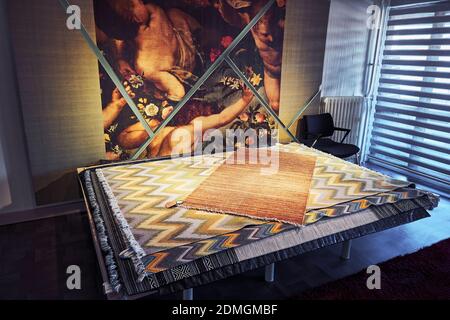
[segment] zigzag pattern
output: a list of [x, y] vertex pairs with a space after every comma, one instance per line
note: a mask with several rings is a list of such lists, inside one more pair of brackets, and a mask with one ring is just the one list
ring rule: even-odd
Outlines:
[[[197, 188], [225, 159], [227, 155], [211, 155], [160, 161], [152, 161], [128, 165], [113, 166], [101, 169], [115, 195], [120, 208], [131, 228], [136, 239], [147, 254], [158, 252], [229, 233], [249, 225], [263, 224], [265, 222], [235, 216], [202, 212], [178, 208], [166, 209], [165, 204], [170, 201], [181, 199]], [[280, 151], [300, 153], [316, 157], [317, 161], [307, 206], [307, 213], [304, 224], [313, 223], [325, 216], [332, 217], [363, 209], [370, 205], [374, 205], [376, 200], [357, 200], [405, 187], [407, 183], [398, 181], [322, 153], [302, 145], [292, 144], [278, 147]], [[384, 198], [389, 202], [396, 201], [392, 196]]]
[[389, 192], [390, 193], [383, 193], [373, 196], [369, 196], [362, 199], [358, 199], [331, 207], [317, 210], [312, 210], [305, 215], [304, 224], [310, 224], [318, 221], [323, 217], [335, 217], [361, 211], [371, 206], [378, 206], [389, 203], [395, 203], [405, 199], [415, 199], [424, 195], [424, 192], [416, 189], [408, 188], [401, 188], [401, 189]]
[[[238, 231], [197, 242], [150, 255], [144, 257], [143, 262], [146, 267], [146, 271], [150, 273], [156, 273], [167, 270], [172, 268], [227, 249], [233, 248], [274, 235], [296, 227], [291, 225], [272, 222], [261, 225], [255, 226], [248, 226]], [[359, 199], [329, 208], [320, 210], [312, 211], [306, 216], [307, 223], [311, 223], [315, 222], [324, 216], [331, 217], [354, 213], [368, 208], [371, 206], [392, 203], [400, 204], [400, 200], [411, 199], [422, 199], [426, 193], [416, 189], [406, 188], [400, 190], [369, 197], [366, 199]], [[416, 205], [412, 202], [408, 202], [402, 206], [402, 210], [406, 211], [415, 208]], [[405, 207], [408, 203], [412, 208]]]
[[151, 162], [105, 168], [102, 171], [110, 186], [121, 210], [128, 222], [136, 239], [144, 250], [148, 254], [190, 243], [240, 229], [249, 224], [259, 224], [264, 222], [255, 221], [247, 218], [176, 208], [168, 209], [164, 207], [167, 202], [179, 199], [194, 189], [223, 162], [223, 158], [215, 157], [195, 157], [188, 159], [181, 159]]
[[324, 207], [330, 206], [347, 201], [380, 193], [393, 190], [401, 187], [405, 187], [408, 183], [400, 182], [396, 182], [360, 169], [359, 167], [353, 166], [349, 163], [339, 162], [332, 158], [326, 159], [321, 158], [318, 162], [315, 169], [308, 201], [308, 209]]
[[[241, 217], [175, 208], [166, 209], [165, 204], [169, 201], [181, 199], [190, 193], [224, 162], [224, 155], [207, 156], [115, 166], [101, 169], [111, 188], [122, 212], [129, 224], [136, 239], [147, 254], [142, 260], [147, 272], [152, 276], [147, 278], [153, 281], [169, 270], [175, 270], [172, 277], [181, 277], [187, 271], [185, 267], [187, 263], [211, 256], [211, 266], [215, 263], [212, 254], [217, 253], [269, 237], [293, 228], [292, 225], [253, 220]], [[401, 182], [300, 145], [296, 144], [280, 147], [280, 151], [296, 152], [317, 157], [317, 162], [312, 183], [304, 224], [314, 223], [323, 217], [334, 217], [355, 212], [388, 203], [396, 203], [403, 199], [412, 199], [422, 196], [423, 192], [409, 188], [403, 188], [407, 183]]]
[[280, 151], [299, 153], [316, 157], [316, 163], [307, 205], [307, 211], [334, 206], [338, 204], [389, 191], [408, 186], [409, 183], [391, 178], [338, 158], [323, 153], [303, 145], [295, 144], [291, 144], [284, 146], [279, 146]]
[[179, 266], [188, 262], [228, 249], [244, 245], [248, 243], [269, 237], [290, 229], [295, 227], [289, 225], [274, 222], [256, 226], [248, 226], [238, 231], [217, 236], [213, 238], [202, 240], [188, 245], [184, 245], [179, 247], [145, 256], [142, 261], [146, 267], [146, 271], [150, 273], [156, 273]]

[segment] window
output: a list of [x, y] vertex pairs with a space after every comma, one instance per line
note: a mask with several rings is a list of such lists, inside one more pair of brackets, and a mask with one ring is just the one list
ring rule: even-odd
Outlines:
[[431, 3], [405, 6], [395, 5], [406, 1], [393, 0], [389, 10], [377, 96], [369, 157], [369, 161], [381, 163], [394, 169], [405, 168], [403, 173], [409, 176], [419, 176], [447, 194], [450, 192], [450, 1], [435, 1]]

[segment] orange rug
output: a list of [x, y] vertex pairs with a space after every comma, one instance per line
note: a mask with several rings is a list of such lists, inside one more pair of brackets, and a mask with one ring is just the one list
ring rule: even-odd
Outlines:
[[256, 219], [283, 222], [299, 226], [303, 224], [310, 187], [316, 161], [315, 157], [286, 152], [268, 151], [268, 156], [263, 158], [262, 155], [253, 161], [249, 159], [249, 152], [247, 149], [244, 161], [236, 161], [240, 151], [234, 152], [227, 158], [227, 162], [218, 167], [203, 183], [186, 198], [180, 206], [185, 208], [250, 217]]

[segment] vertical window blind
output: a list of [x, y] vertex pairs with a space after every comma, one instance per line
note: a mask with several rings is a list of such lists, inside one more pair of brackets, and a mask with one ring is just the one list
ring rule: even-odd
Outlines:
[[404, 168], [404, 174], [418, 176], [435, 183], [438, 189], [450, 194], [450, 47], [450, 1], [436, 1], [424, 4], [404, 5], [405, 1], [392, 0], [389, 12], [380, 73], [369, 153], [369, 160], [375, 160], [395, 169]]

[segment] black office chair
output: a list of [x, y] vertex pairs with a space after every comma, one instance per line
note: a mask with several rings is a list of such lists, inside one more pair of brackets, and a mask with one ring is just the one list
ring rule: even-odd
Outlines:
[[[298, 123], [297, 136], [300, 142], [308, 146], [333, 155], [340, 158], [348, 158], [352, 156], [356, 156], [356, 161], [359, 165], [359, 159], [358, 155], [360, 148], [355, 145], [343, 143], [352, 129], [347, 129], [335, 127], [331, 114], [327, 113], [324, 114], [304, 116]], [[335, 131], [342, 131], [346, 132], [343, 138], [340, 142], [336, 142], [326, 137], [332, 137]]]

